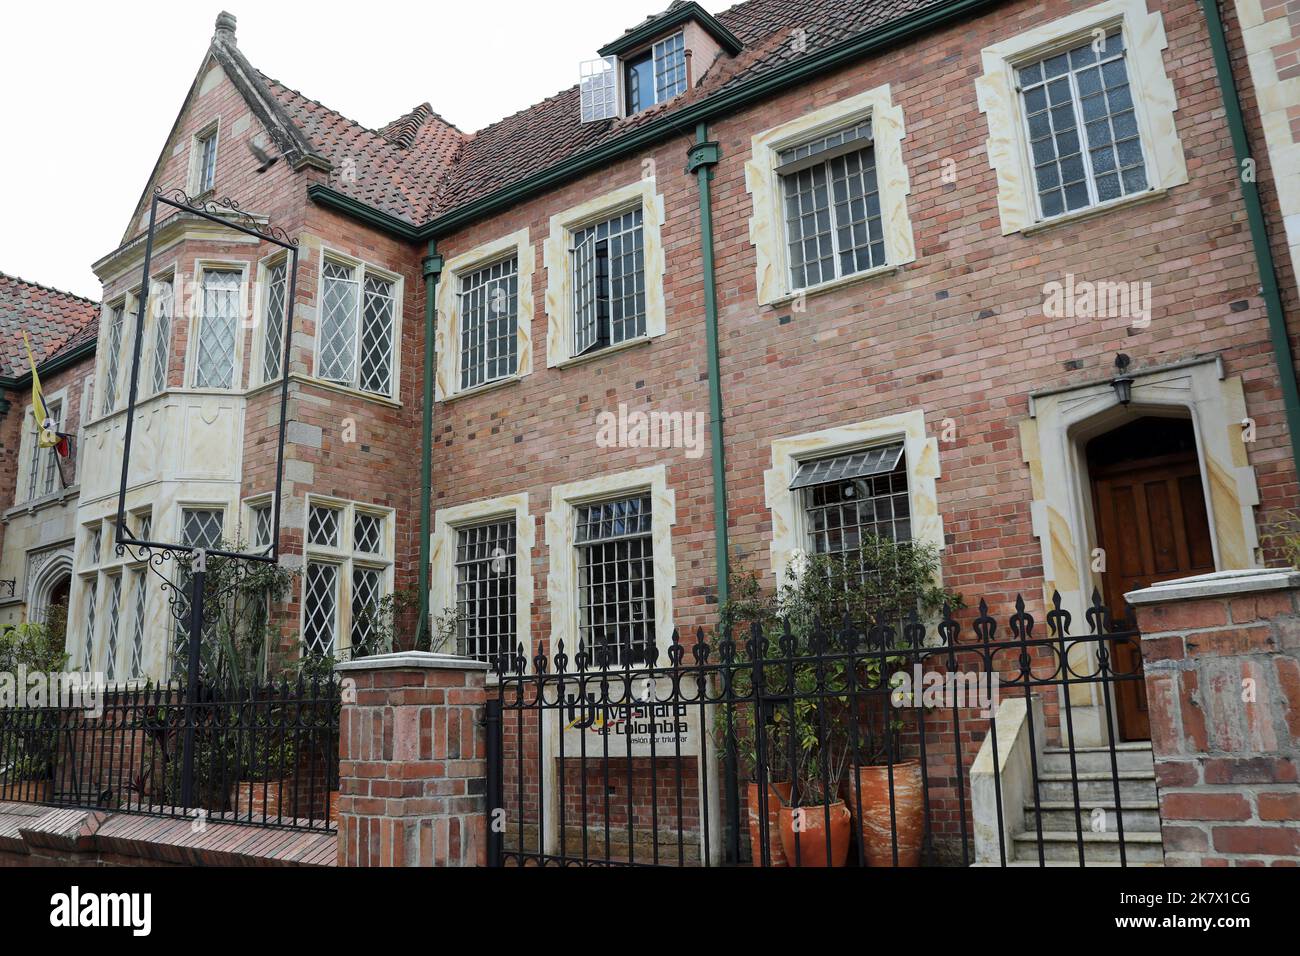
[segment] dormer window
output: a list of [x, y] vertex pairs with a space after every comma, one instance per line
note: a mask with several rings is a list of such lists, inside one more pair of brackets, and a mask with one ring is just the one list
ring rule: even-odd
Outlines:
[[196, 196], [206, 194], [214, 189], [218, 141], [218, 126], [214, 124], [195, 136], [192, 141], [189, 186], [189, 192]]
[[648, 50], [625, 61], [624, 70], [627, 115], [632, 115], [678, 95], [686, 90], [687, 85], [684, 34], [679, 32], [656, 43]]

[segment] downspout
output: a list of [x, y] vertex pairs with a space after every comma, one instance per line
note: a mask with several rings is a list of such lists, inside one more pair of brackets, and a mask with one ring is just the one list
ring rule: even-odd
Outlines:
[[443, 258], [436, 251], [436, 240], [432, 239], [428, 242], [427, 253], [422, 262], [425, 285], [425, 328], [423, 390], [419, 570], [419, 615], [414, 647], [419, 649], [431, 647], [430, 616], [431, 499], [432, 495], [433, 420], [435, 359], [436, 299], [438, 281], [443, 267]]
[[1245, 205], [1269, 324], [1272, 349], [1280, 378], [1286, 420], [1291, 442], [1293, 465], [1300, 473], [1300, 396], [1277, 276], [1262, 205], [1254, 176], [1245, 177], [1244, 172], [1251, 153], [1217, 0], [1200, 0], [1207, 24], [1226, 117], [1237, 161], [1238, 177]]
[[[703, 282], [710, 411], [710, 429], [718, 600], [720, 614], [729, 604], [729, 562], [728, 515], [725, 482], [725, 460], [720, 372], [716, 282], [710, 183], [721, 154], [719, 144], [709, 140], [707, 123], [701, 121], [696, 128], [696, 143], [689, 149], [687, 171], [696, 174], [699, 192], [701, 252]], [[738, 771], [734, 749], [728, 747], [724, 762], [726, 806], [726, 855], [730, 862], [739, 862], [738, 805]]]

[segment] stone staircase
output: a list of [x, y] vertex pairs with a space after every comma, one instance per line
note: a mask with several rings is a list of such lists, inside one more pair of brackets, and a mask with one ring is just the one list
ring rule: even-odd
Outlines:
[[[1075, 809], [1069, 749], [1046, 747], [1038, 764], [1038, 808], [1030, 799], [1022, 809], [1024, 817], [1014, 822], [1007, 807], [1007, 826], [1024, 825], [1014, 839], [1014, 856], [1007, 865], [1039, 866], [1037, 815], [1042, 827], [1043, 861], [1050, 866], [1078, 866], [1078, 824], [1082, 824], [1085, 866], [1120, 866], [1120, 840], [1109, 747], [1077, 747], [1074, 752], [1078, 786], [1079, 810]], [[1124, 834], [1123, 845], [1128, 866], [1163, 866], [1163, 853], [1152, 750], [1149, 742], [1120, 743], [1115, 746]], [[1094, 825], [1094, 814], [1098, 809], [1104, 813], [1104, 826], [1099, 813]]]

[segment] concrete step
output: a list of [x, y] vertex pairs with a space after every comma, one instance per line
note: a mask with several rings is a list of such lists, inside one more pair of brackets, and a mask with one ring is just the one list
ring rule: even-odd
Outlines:
[[[1081, 799], [1077, 813], [1072, 800], [1040, 802], [1039, 807], [1044, 831], [1076, 831], [1076, 822], [1080, 822], [1085, 833], [1093, 831], [1093, 813], [1097, 808], [1105, 812], [1104, 825], [1100, 832], [1118, 832], [1118, 821], [1113, 799], [1092, 804]], [[1126, 837], [1131, 832], [1160, 832], [1160, 820], [1157, 801], [1138, 801], [1133, 804], [1124, 803], [1121, 809]], [[1024, 807], [1024, 829], [1028, 832], [1035, 832], [1035, 808], [1032, 802], [1027, 802]]]
[[[1149, 741], [1138, 744], [1117, 744], [1115, 750], [1115, 762], [1119, 771], [1139, 771], [1154, 772], [1154, 761]], [[1074, 751], [1076, 770], [1080, 773], [1109, 773], [1111, 769], [1110, 747], [1077, 747]], [[1067, 774], [1071, 771], [1070, 752], [1067, 748], [1045, 748], [1038, 762], [1039, 773], [1058, 773]]]
[[[1120, 804], [1124, 806], [1155, 802], [1156, 798], [1154, 771], [1120, 771], [1119, 776]], [[1080, 805], [1092, 806], [1115, 802], [1113, 779], [1109, 772], [1102, 773], [1080, 772], [1077, 776]], [[1069, 773], [1039, 773], [1039, 801], [1072, 804], [1074, 799], [1074, 783]]]
[[[1163, 850], [1160, 832], [1125, 832], [1124, 846], [1127, 862], [1131, 864], [1140, 863], [1159, 865], [1163, 862]], [[1044, 858], [1049, 861], [1079, 864], [1076, 832], [1045, 831], [1042, 836]], [[1118, 863], [1120, 859], [1120, 841], [1116, 833], [1093, 833], [1085, 831], [1083, 835], [1085, 863], [1110, 861]], [[1038, 835], [1032, 831], [1016, 835], [1014, 841], [1016, 860], [1036, 863], [1038, 859]]]

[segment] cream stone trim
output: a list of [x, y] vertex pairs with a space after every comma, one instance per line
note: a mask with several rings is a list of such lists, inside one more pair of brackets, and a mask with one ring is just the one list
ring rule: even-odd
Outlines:
[[[998, 199], [1003, 235], [1008, 235], [1047, 221], [1056, 222], [1085, 215], [1103, 206], [1123, 205], [1188, 182], [1186, 162], [1174, 118], [1177, 104], [1173, 86], [1165, 72], [1162, 54], [1167, 45], [1161, 12], [1148, 13], [1145, 0], [1109, 0], [1003, 40], [982, 50], [983, 75], [976, 79], [977, 100], [990, 128], [985, 148], [998, 179]], [[1089, 39], [1095, 29], [1122, 26], [1129, 73], [1150, 187], [1146, 192], [1046, 220], [1037, 213], [1037, 199], [1014, 72], [1016, 66], [1047, 54], [1056, 48]]]
[[[430, 613], [435, 616], [455, 607], [457, 602], [455, 561], [458, 529], [490, 520], [511, 517], [515, 520], [516, 545], [516, 644], [521, 645], [526, 659], [532, 658], [531, 617], [534, 594], [532, 556], [535, 544], [535, 523], [529, 512], [529, 495], [525, 492], [437, 509], [430, 553]], [[446, 653], [456, 654], [456, 647], [442, 649]]]
[[666, 333], [666, 312], [664, 295], [665, 255], [661, 237], [662, 226], [665, 220], [665, 205], [663, 195], [657, 192], [655, 177], [647, 176], [638, 181], [616, 189], [558, 213], [550, 218], [550, 232], [543, 245], [543, 260], [547, 273], [545, 304], [548, 322], [546, 343], [547, 367], [559, 367], [586, 356], [574, 356], [572, 351], [573, 299], [573, 281], [570, 248], [574, 231], [601, 219], [640, 205], [643, 212], [643, 245], [646, 306], [646, 339]]
[[659, 465], [553, 486], [551, 509], [546, 515], [545, 534], [549, 555], [547, 588], [551, 621], [550, 654], [556, 653], [560, 640], [571, 658], [576, 651], [578, 642], [577, 570], [574, 554], [574, 540], [576, 529], [576, 505], [638, 491], [650, 491], [652, 498], [652, 544], [654, 555], [656, 643], [663, 660], [670, 645], [673, 628], [673, 590], [677, 582], [676, 562], [672, 552], [671, 531], [677, 520], [675, 494], [668, 485], [666, 465]]
[[1285, 15], [1266, 20], [1259, 0], [1234, 0], [1272, 170], [1272, 180], [1277, 191], [1293, 270], [1300, 275], [1300, 143], [1293, 131], [1292, 118], [1300, 107], [1300, 77], [1279, 79], [1275, 50], [1280, 51], [1300, 36], [1300, 25], [1292, 27]]
[[[884, 84], [752, 136], [751, 156], [745, 166], [746, 187], [753, 202], [753, 214], [749, 221], [749, 238], [756, 251], [757, 297], [760, 304], [773, 304], [800, 292], [812, 293], [835, 284], [892, 269], [917, 259], [906, 197], [910, 194], [910, 178], [901, 152], [905, 129], [902, 107], [893, 105], [889, 84]], [[791, 289], [788, 266], [780, 178], [776, 172], [778, 151], [867, 118], [871, 118], [886, 254], [886, 267], [799, 290]]]
[[506, 258], [513, 251], [518, 261], [517, 346], [517, 371], [500, 382], [524, 377], [532, 372], [532, 351], [531, 330], [534, 307], [532, 284], [535, 262], [528, 229], [525, 228], [476, 247], [447, 261], [437, 291], [436, 312], [435, 353], [437, 364], [435, 379], [435, 400], [439, 401], [496, 383], [486, 383], [473, 389], [460, 389], [460, 353], [459, 280], [464, 274]]
[[916, 410], [772, 441], [772, 467], [764, 472], [765, 496], [772, 520], [771, 565], [777, 582], [783, 582], [796, 552], [806, 552], [802, 513], [797, 494], [788, 488], [801, 462], [898, 440], [903, 440], [908, 479], [913, 541], [931, 544], [941, 550], [944, 546], [943, 523], [938, 509], [936, 485], [940, 472], [937, 440], [927, 435], [923, 410]]

